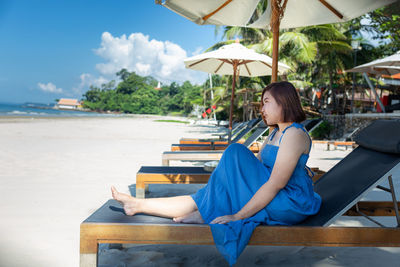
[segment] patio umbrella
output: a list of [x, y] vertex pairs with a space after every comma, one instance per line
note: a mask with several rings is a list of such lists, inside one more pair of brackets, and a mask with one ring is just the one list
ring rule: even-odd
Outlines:
[[380, 59], [375, 60], [371, 62], [355, 67], [349, 70], [345, 70], [348, 72], [360, 72], [379, 75], [385, 74], [388, 75], [392, 75], [396, 74], [400, 72], [400, 51], [398, 51], [398, 52], [390, 56]]
[[[191, 57], [184, 60], [186, 68], [203, 71], [209, 73], [223, 75], [233, 75], [230, 112], [229, 125], [229, 129], [232, 129], [232, 124], [233, 106], [236, 76], [242, 76], [251, 77], [272, 75], [272, 59], [266, 55], [260, 54], [251, 49], [249, 49], [237, 42], [235, 43], [223, 46], [214, 51], [208, 52]], [[278, 69], [279, 73], [283, 73], [290, 69], [290, 67], [282, 63], [278, 63]]]
[[378, 95], [374, 87], [367, 74], [374, 74], [379, 76], [384, 74], [388, 75], [392, 75], [400, 73], [400, 50], [398, 52], [390, 56], [367, 63], [353, 68], [345, 71], [348, 72], [359, 72], [363, 73], [363, 76], [371, 90], [374, 92], [376, 99], [383, 112], [385, 112], [385, 108]]
[[[198, 0], [155, 0], [156, 3], [164, 6], [190, 20], [201, 25], [206, 24], [236, 26], [259, 28], [265, 28], [270, 27], [273, 33], [273, 48], [272, 81], [277, 81], [278, 59], [279, 29], [301, 27], [305, 26], [348, 21], [349, 20], [396, 1], [397, 0], [288, 0]], [[259, 10], [262, 6], [266, 10], [261, 10], [261, 16]]]

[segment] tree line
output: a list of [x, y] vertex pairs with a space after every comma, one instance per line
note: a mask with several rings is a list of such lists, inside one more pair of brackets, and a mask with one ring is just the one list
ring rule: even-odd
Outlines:
[[93, 86], [83, 95], [83, 107], [92, 110], [100, 112], [108, 111], [115, 112], [139, 114], [158, 114], [162, 115], [169, 114], [175, 114], [188, 115], [192, 110], [193, 105], [202, 103], [203, 99], [201, 95], [201, 87], [197, 85], [193, 85], [188, 81], [181, 84], [173, 82], [169, 85], [165, 85], [160, 88], [156, 88], [158, 84], [157, 80], [150, 76], [144, 77], [130, 71], [123, 69], [115, 74], [122, 80], [117, 85], [114, 80], [99, 87]]

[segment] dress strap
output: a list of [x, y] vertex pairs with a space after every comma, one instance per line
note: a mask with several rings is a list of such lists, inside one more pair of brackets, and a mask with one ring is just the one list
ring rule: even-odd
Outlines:
[[275, 129], [274, 127], [274, 129], [270, 136], [269, 141], [271, 141], [278, 130], [277, 126]]

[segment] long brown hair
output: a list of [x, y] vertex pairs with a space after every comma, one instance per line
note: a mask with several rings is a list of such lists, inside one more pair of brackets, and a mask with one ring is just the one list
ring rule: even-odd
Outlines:
[[[282, 107], [283, 122], [296, 122], [300, 123], [306, 119], [306, 116], [302, 108], [299, 96], [294, 86], [290, 82], [284, 81], [282, 82], [278, 82], [272, 83], [263, 89], [261, 97], [261, 109], [262, 111], [263, 105], [263, 99], [265, 92], [269, 92], [276, 101], [278, 105]], [[261, 111], [262, 120], [267, 124], [267, 123]], [[272, 126], [277, 127], [277, 125], [269, 125]]]

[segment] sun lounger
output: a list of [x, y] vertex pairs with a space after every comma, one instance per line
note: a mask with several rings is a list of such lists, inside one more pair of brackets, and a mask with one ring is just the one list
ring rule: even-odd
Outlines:
[[[172, 144], [171, 147], [171, 151], [181, 151], [212, 150], [225, 150], [229, 144], [228, 141], [196, 141], [193, 143], [189, 143], [191, 142], [184, 141], [184, 143], [181, 142], [180, 144]], [[240, 142], [240, 141], [245, 135], [249, 133], [259, 125], [261, 121], [261, 119], [255, 119], [250, 121], [249, 121], [244, 129], [237, 133], [238, 134], [232, 138], [231, 143], [235, 143]]]
[[[292, 226], [257, 226], [250, 240], [249, 245], [297, 246], [390, 247], [400, 247], [400, 227], [327, 227], [341, 215], [382, 216], [395, 214], [399, 226], [400, 220], [398, 205], [394, 191], [392, 177], [398, 178], [400, 174], [400, 121], [376, 121], [370, 126], [360, 132], [357, 141], [360, 146], [355, 149], [315, 183], [314, 190], [322, 196], [322, 206], [318, 214], [309, 217], [300, 224]], [[97, 266], [98, 244], [103, 243], [167, 244], [197, 244], [210, 245], [214, 243], [209, 226], [204, 224], [182, 224], [176, 223], [169, 219], [145, 215], [126, 216], [118, 203], [113, 200], [109, 200], [80, 225], [80, 266]], [[358, 202], [366, 193], [377, 186], [382, 189], [391, 193], [393, 201], [392, 206], [387, 202]], [[378, 185], [388, 178], [390, 188], [384, 188]]]
[[[219, 160], [222, 155], [222, 151], [209, 150], [205, 151], [174, 151], [164, 152], [162, 155], [162, 166], [169, 166], [169, 162], [172, 160], [193, 161], [206, 161]], [[257, 148], [251, 149], [251, 145], [260, 137], [266, 132], [268, 128], [262, 120], [258, 126], [256, 130], [243, 144], [248, 147], [254, 152], [257, 151]], [[315, 124], [315, 120], [307, 120], [302, 123], [306, 130], [310, 130]]]
[[[220, 139], [206, 139], [188, 138], [181, 138], [180, 140], [180, 144], [214, 144], [218, 145], [227, 144], [227, 138], [226, 140]], [[308, 128], [309, 133], [310, 133], [315, 129], [323, 122], [322, 119], [308, 119], [304, 121], [301, 123]]]
[[[163, 152], [162, 157], [162, 166], [169, 166], [169, 162], [172, 160], [193, 161], [206, 161], [219, 160], [223, 153], [223, 151], [211, 150], [207, 150], [203, 151], [171, 151]], [[253, 132], [249, 138], [242, 144], [250, 148], [254, 142], [258, 139], [269, 129], [262, 120], [258, 125], [254, 132]]]
[[[229, 129], [227, 128], [221, 133], [213, 133], [212, 136], [218, 136], [218, 138], [182, 138], [178, 141], [183, 144], [185, 143], [200, 142], [219, 141], [227, 141], [229, 136]], [[235, 123], [233, 126], [232, 131], [232, 136], [234, 136], [243, 129], [245, 128], [250, 121], [246, 121], [246, 122]]]

